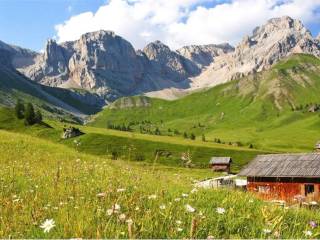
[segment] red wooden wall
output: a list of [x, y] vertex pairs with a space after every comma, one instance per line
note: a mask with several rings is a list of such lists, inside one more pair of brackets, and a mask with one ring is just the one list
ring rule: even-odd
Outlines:
[[[320, 183], [299, 183], [291, 182], [293, 183], [283, 182], [256, 182], [248, 180], [247, 190], [256, 193], [262, 198], [271, 200], [272, 199], [290, 201], [294, 201], [294, 198], [299, 195], [307, 197], [305, 199], [311, 201], [316, 200], [320, 200], [319, 191], [320, 187]], [[305, 196], [305, 189], [305, 184], [314, 184], [314, 193], [307, 196]]]

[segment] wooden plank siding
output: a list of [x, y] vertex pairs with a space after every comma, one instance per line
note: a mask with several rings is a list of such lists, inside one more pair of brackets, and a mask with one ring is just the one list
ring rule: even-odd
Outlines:
[[[320, 200], [320, 196], [319, 192], [320, 186], [320, 179], [299, 179], [291, 178], [291, 182], [288, 178], [281, 179], [281, 178], [275, 179], [277, 178], [258, 178], [248, 177], [248, 183], [247, 187], [248, 191], [255, 192], [260, 198], [268, 200], [275, 199], [280, 200], [284, 200], [288, 202], [292, 202], [296, 196], [304, 196], [307, 201], [316, 201]], [[310, 194], [306, 194], [306, 185], [310, 185], [314, 187], [314, 192]]]

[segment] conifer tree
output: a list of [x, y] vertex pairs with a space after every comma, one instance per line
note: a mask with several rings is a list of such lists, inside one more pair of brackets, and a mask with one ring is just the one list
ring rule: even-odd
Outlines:
[[206, 139], [204, 134], [202, 134], [202, 141], [205, 142], [206, 142]]
[[25, 125], [31, 125], [35, 124], [35, 113], [33, 105], [30, 103], [28, 103], [26, 107], [25, 113], [24, 115], [25, 121]]
[[41, 123], [43, 119], [42, 114], [40, 110], [37, 110], [35, 114], [35, 123]]
[[195, 140], [196, 138], [196, 136], [192, 133], [191, 132], [190, 138], [191, 140]]
[[25, 108], [21, 100], [19, 99], [18, 98], [15, 108], [15, 113], [17, 118], [19, 119], [23, 119], [24, 117]]

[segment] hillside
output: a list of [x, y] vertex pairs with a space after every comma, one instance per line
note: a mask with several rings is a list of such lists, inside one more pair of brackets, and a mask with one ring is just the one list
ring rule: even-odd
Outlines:
[[12, 107], [16, 102], [18, 98], [28, 102], [28, 101], [34, 103], [37, 107], [42, 109], [44, 113], [48, 116], [71, 119], [82, 119], [86, 115], [95, 113], [99, 111], [104, 102], [95, 95], [85, 91], [67, 90], [65, 89], [49, 87], [38, 84], [28, 79], [12, 68], [10, 66], [0, 65], [0, 105]]
[[120, 159], [135, 162], [142, 162], [166, 165], [168, 166], [183, 167], [183, 163], [180, 157], [185, 153], [189, 153], [195, 168], [208, 168], [209, 159], [213, 156], [229, 156], [233, 157], [234, 161], [232, 168], [233, 171], [237, 172], [246, 164], [258, 154], [262, 154], [267, 152], [250, 149], [212, 143], [203, 143], [200, 141], [194, 141], [177, 138], [161, 136], [150, 136], [137, 133], [135, 134], [131, 133], [77, 125], [73, 125], [81, 130], [85, 134], [75, 139], [73, 138], [65, 140], [61, 140], [62, 129], [67, 126], [63, 123], [53, 120], [46, 121], [50, 128], [41, 125], [37, 125], [30, 127], [26, 127], [22, 120], [16, 119], [12, 110], [3, 108], [0, 108], [0, 129], [26, 134], [48, 140], [54, 143], [62, 144], [81, 152], [99, 156], [105, 156], [116, 159]]
[[[199, 139], [203, 133], [209, 142], [217, 139], [228, 144], [241, 144], [247, 146], [251, 144], [256, 148], [283, 151], [311, 151], [316, 141], [320, 139], [320, 121], [317, 104], [320, 104], [320, 60], [310, 55], [296, 54], [274, 65], [271, 69], [218, 86], [206, 91], [199, 92], [174, 101], [168, 101], [143, 97], [137, 97], [120, 99], [93, 118], [90, 125], [103, 128], [126, 125], [136, 132], [149, 133], [154, 133], [157, 127], [163, 135], [176, 135], [182, 137], [184, 131], [189, 135], [193, 132]], [[310, 108], [314, 108], [315, 112], [309, 112]]]
[[[126, 161], [112, 161], [107, 158], [84, 154], [60, 144], [21, 134], [0, 130], [0, 173], [1, 177], [0, 206], [1, 215], [0, 228], [0, 238], [7, 238], [120, 238], [195, 238], [204, 239], [211, 235], [217, 238], [265, 238], [274, 236], [284, 238], [305, 238], [305, 231], [310, 229], [309, 221], [320, 221], [318, 212], [306, 209], [294, 208], [284, 208], [257, 200], [252, 194], [224, 189], [216, 190], [194, 190], [193, 181], [214, 176], [212, 172], [207, 170], [187, 169], [135, 163]], [[52, 226], [47, 233], [41, 227], [46, 219], [51, 220]], [[319, 234], [317, 229], [312, 229], [312, 238], [317, 238]], [[223, 209], [224, 213], [219, 213], [218, 208]]]

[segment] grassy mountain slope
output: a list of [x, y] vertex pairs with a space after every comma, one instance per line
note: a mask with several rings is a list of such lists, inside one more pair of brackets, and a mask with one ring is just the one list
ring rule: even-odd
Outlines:
[[[27, 135], [0, 130], [0, 209], [1, 213], [0, 230], [0, 238], [39, 238], [43, 239], [78, 238], [124, 238], [129, 239], [172, 238], [176, 239], [189, 238], [206, 239], [209, 235], [218, 238], [315, 238], [319, 238], [319, 227], [311, 228], [309, 222], [311, 221], [320, 222], [318, 211], [293, 207], [288, 209], [258, 200], [251, 194], [240, 191], [223, 189], [217, 190], [204, 190], [192, 191], [194, 181], [215, 175], [209, 170], [186, 169], [121, 161], [112, 161], [105, 157], [99, 157], [82, 153], [62, 145]], [[47, 219], [52, 219], [56, 225], [47, 233], [39, 226]], [[216, 208], [225, 208], [225, 214], [218, 214]], [[311, 230], [312, 236], [305, 235], [305, 230]], [[117, 203], [117, 211], [111, 211]]]
[[[253, 144], [254, 148], [284, 151], [308, 151], [312, 149], [316, 141], [320, 139], [320, 118], [318, 113], [308, 113], [309, 107], [320, 103], [320, 60], [310, 55], [297, 54], [276, 64], [269, 70], [218, 86], [206, 91], [196, 93], [174, 101], [168, 101], [143, 97], [128, 98], [119, 100], [94, 117], [90, 125], [97, 127], [105, 127], [112, 125], [128, 125], [136, 131], [153, 132], [158, 127], [162, 135], [174, 135], [173, 130], [178, 130], [182, 138], [182, 132], [193, 133], [200, 137], [203, 133], [210, 142], [216, 137], [229, 144], [239, 142], [244, 145]], [[142, 101], [146, 104], [134, 104]]]
[[265, 152], [250, 149], [212, 143], [204, 143], [200, 141], [194, 141], [165, 136], [152, 136], [135, 133], [130, 133], [98, 128], [83, 126], [75, 126], [82, 130], [85, 134], [79, 137], [66, 140], [60, 138], [64, 124], [53, 120], [45, 121], [52, 127], [50, 128], [41, 125], [37, 125], [30, 127], [25, 127], [23, 121], [15, 118], [12, 110], [3, 108], [0, 108], [0, 129], [26, 134], [45, 139], [55, 143], [59, 143], [81, 152], [99, 156], [107, 156], [111, 158], [115, 154], [117, 158], [131, 162], [142, 162], [160, 164], [170, 166], [182, 167], [181, 155], [186, 152], [190, 153], [195, 168], [208, 168], [209, 159], [213, 156], [229, 156], [233, 157], [234, 163], [232, 167], [232, 171], [239, 171], [242, 166], [246, 164], [257, 155]]
[[[81, 99], [81, 95], [69, 90], [48, 87], [40, 85], [31, 81], [10, 67], [4, 65], [0, 65], [0, 104], [4, 106], [13, 106], [18, 98], [20, 98], [25, 101], [29, 101], [42, 108], [47, 115], [59, 116], [65, 117], [68, 115], [75, 115], [79, 117], [99, 111], [101, 105], [89, 103]], [[91, 95], [88, 93], [83, 93], [84, 94]]]

